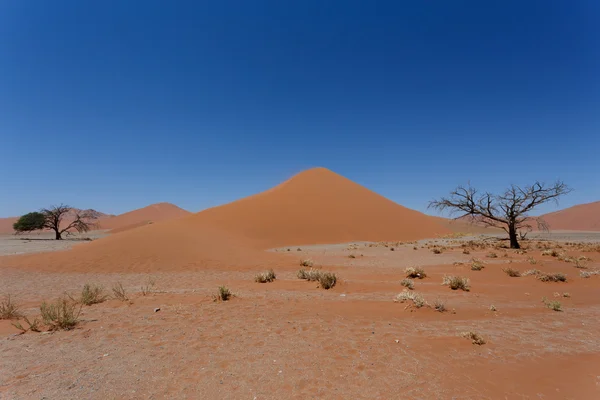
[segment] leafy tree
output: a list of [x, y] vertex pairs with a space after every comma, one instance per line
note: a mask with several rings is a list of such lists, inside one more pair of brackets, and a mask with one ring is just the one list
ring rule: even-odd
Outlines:
[[517, 236], [519, 230], [524, 228], [531, 230], [531, 222], [536, 221], [539, 227], [546, 227], [545, 222], [540, 218], [529, 217], [528, 213], [536, 207], [550, 201], [557, 202], [559, 197], [569, 193], [572, 189], [562, 182], [558, 181], [550, 186], [537, 182], [530, 186], [521, 187], [513, 185], [501, 195], [495, 195], [487, 192], [479, 194], [475, 188], [460, 186], [450, 193], [449, 197], [430, 202], [428, 207], [443, 211], [448, 209], [454, 213], [461, 213], [457, 218], [468, 217], [490, 226], [501, 228], [508, 233], [510, 241], [510, 247], [514, 249], [520, 248]]
[[13, 229], [18, 233], [26, 232], [30, 232], [36, 230], [40, 230], [44, 228], [45, 222], [45, 217], [43, 213], [37, 212], [31, 212], [20, 217], [13, 225]]

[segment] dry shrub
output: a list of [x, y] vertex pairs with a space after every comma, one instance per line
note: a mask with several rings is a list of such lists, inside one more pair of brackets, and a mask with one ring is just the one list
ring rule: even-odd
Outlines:
[[519, 277], [521, 276], [521, 272], [519, 270], [512, 268], [509, 267], [501, 269], [509, 276], [512, 277]]
[[549, 308], [555, 311], [562, 311], [562, 306], [560, 302], [558, 301], [550, 301], [544, 297], [542, 300], [543, 303]]
[[437, 247], [436, 247], [432, 249], [432, 252], [435, 254], [440, 254], [442, 253], [442, 249], [441, 249]]
[[449, 276], [445, 276], [444, 275], [442, 284], [445, 285], [449, 286], [452, 290], [456, 290], [460, 289], [464, 291], [470, 291], [470, 281], [469, 279], [465, 277]]
[[566, 282], [567, 280], [566, 275], [561, 273], [553, 273], [555, 274], [549, 273], [542, 273], [537, 275], [537, 277], [540, 281], [545, 282]]
[[58, 299], [53, 303], [49, 303], [43, 302], [40, 308], [43, 323], [47, 326], [50, 331], [65, 330], [70, 330], [75, 328], [79, 322], [79, 317], [83, 303], [78, 303], [64, 297]]
[[143, 296], [151, 295], [154, 291], [155, 283], [155, 279], [151, 277], [148, 277], [146, 282], [145, 284], [141, 286], [141, 292]]
[[337, 282], [337, 277], [335, 273], [327, 272], [322, 272], [317, 280], [322, 288], [327, 290], [335, 286]]
[[12, 300], [10, 295], [6, 295], [4, 299], [0, 303], [0, 320], [11, 319], [19, 319], [22, 315], [17, 304]]
[[303, 269], [300, 269], [297, 274], [298, 279], [304, 279], [310, 281], [316, 281], [318, 280], [321, 273], [319, 270], [311, 269], [307, 271]]
[[300, 260], [300, 266], [305, 267], [313, 268], [314, 262], [310, 259]]
[[491, 252], [487, 254], [486, 257], [489, 258], [496, 258], [498, 257], [496, 253], [495, 252]]
[[580, 271], [580, 277], [583, 278], [589, 278], [592, 276], [596, 275], [600, 275], [600, 270], [594, 270], [592, 271]]
[[434, 302], [433, 308], [437, 311], [442, 313], [447, 311], [445, 304], [442, 300], [438, 299], [437, 298]]
[[411, 290], [415, 289], [414, 288], [414, 282], [412, 279], [406, 278], [401, 281], [401, 285]]
[[403, 303], [407, 301], [411, 301], [413, 305], [417, 308], [423, 307], [426, 303], [422, 295], [418, 293], [414, 292], [405, 289], [395, 297], [394, 301]]
[[414, 278], [422, 279], [426, 277], [427, 276], [423, 268], [419, 267], [409, 267], [405, 269], [406, 277], [416, 279]]
[[24, 327], [19, 321], [12, 323], [13, 326], [21, 331], [21, 333], [25, 333], [28, 331], [36, 332], [40, 332], [41, 331], [40, 326], [40, 322], [38, 318], [34, 318], [34, 320], [30, 321], [26, 316], [22, 316], [23, 320], [27, 325], [27, 327]]
[[121, 301], [125, 302], [129, 301], [129, 299], [126, 293], [126, 291], [122, 284], [118, 281], [112, 288], [113, 294], [115, 298]]
[[109, 297], [104, 294], [104, 290], [102, 286], [97, 285], [93, 285], [86, 283], [83, 288], [81, 294], [80, 301], [83, 305], [90, 306], [94, 304], [98, 304], [103, 302]]
[[537, 260], [536, 260], [532, 257], [528, 257], [527, 260], [530, 264], [534, 265], [537, 264]]
[[471, 270], [478, 271], [480, 271], [485, 268], [485, 267], [482, 261], [477, 259], [472, 259], [471, 262]]
[[469, 255], [470, 253], [470, 251], [466, 248], [464, 248], [462, 252], [464, 254]]
[[357, 257], [353, 254], [350, 254], [348, 257], [349, 258], [354, 259]]
[[490, 311], [496, 312], [497, 310], [497, 308], [493, 305], [490, 306]]
[[462, 332], [461, 336], [471, 340], [473, 344], [480, 345], [482, 345], [486, 343], [486, 342], [483, 337], [478, 334], [474, 332], [468, 331], [470, 332]]
[[231, 299], [235, 295], [225, 286], [219, 286], [217, 293], [213, 296], [213, 300], [216, 302], [227, 301]]
[[261, 283], [265, 283], [272, 282], [276, 279], [276, 275], [273, 269], [270, 269], [270, 270], [260, 273], [255, 276], [255, 282]]
[[525, 276], [535, 275], [536, 276], [542, 273], [540, 270], [534, 269], [529, 269], [531, 270], [527, 270], [520, 275]]

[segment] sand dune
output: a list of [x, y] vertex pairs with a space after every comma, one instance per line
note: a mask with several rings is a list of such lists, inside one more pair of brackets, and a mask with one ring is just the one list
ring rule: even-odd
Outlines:
[[548, 223], [550, 230], [567, 230], [590, 231], [600, 231], [600, 201], [578, 205], [565, 209], [542, 215], [542, 218]]
[[437, 223], [449, 229], [454, 233], [477, 234], [487, 234], [504, 233], [503, 229], [487, 226], [481, 224], [473, 223], [468, 220], [458, 219], [450, 219], [442, 217], [435, 216], [431, 216]]
[[283, 183], [265, 192], [228, 204], [203, 211], [191, 217], [200, 225], [212, 225], [258, 241], [262, 247], [267, 248], [291, 245], [337, 243], [352, 241], [405, 241], [433, 237], [451, 232], [448, 228], [442, 226], [425, 214], [406, 208], [335, 173], [324, 168], [315, 168], [302, 172]]
[[169, 203], [157, 203], [116, 216], [102, 220], [100, 224], [100, 228], [110, 230], [111, 234], [139, 227], [145, 225], [186, 216], [191, 213]]
[[[264, 267], [278, 262], [280, 255], [264, 252], [268, 248], [291, 245], [337, 243], [351, 241], [402, 241], [419, 239], [450, 233], [450, 230], [441, 226], [428, 216], [401, 206], [329, 170], [319, 168], [303, 172], [271, 190], [222, 206], [214, 208], [186, 217], [139, 227], [86, 244], [79, 245], [69, 251], [50, 254], [0, 258], [0, 264], [16, 266], [39, 266], [49, 270], [114, 271], [148, 271], [212, 267], [221, 268], [249, 268]], [[120, 217], [103, 220], [103, 225]]]
[[[74, 220], [74, 215], [76, 212], [80, 212], [84, 211], [89, 212], [96, 216], [97, 218], [96, 222], [98, 223], [107, 218], [111, 218], [115, 216], [96, 211], [91, 209], [85, 210], [74, 208], [65, 215], [62, 222], [61, 221], [61, 226], [66, 226]], [[0, 234], [7, 234], [14, 233], [13, 225], [20, 217], [9, 217], [7, 218], [0, 218]]]
[[17, 221], [19, 217], [8, 217], [6, 218], [0, 218], [0, 234], [14, 233], [13, 227], [13, 224]]

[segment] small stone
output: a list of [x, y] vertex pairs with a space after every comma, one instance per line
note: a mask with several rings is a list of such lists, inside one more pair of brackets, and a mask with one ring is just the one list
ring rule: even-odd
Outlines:
[[158, 308], [154, 308], [154, 311], [155, 313], [160, 311], [162, 309]]
[[395, 343], [399, 343], [399, 339], [398, 341], [396, 338]]

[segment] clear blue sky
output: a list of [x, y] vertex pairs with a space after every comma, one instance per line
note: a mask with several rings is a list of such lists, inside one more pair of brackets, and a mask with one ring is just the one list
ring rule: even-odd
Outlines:
[[428, 201], [468, 182], [493, 192], [509, 184], [561, 178], [577, 190], [560, 202], [564, 206], [600, 200], [600, 4], [597, 0], [565, 1], [335, 1], [49, 1], [5, 0], [0, 5], [0, 217], [17, 215], [59, 202], [116, 214], [163, 200], [196, 211], [264, 190], [313, 165], [327, 167], [408, 207], [424, 211]]

